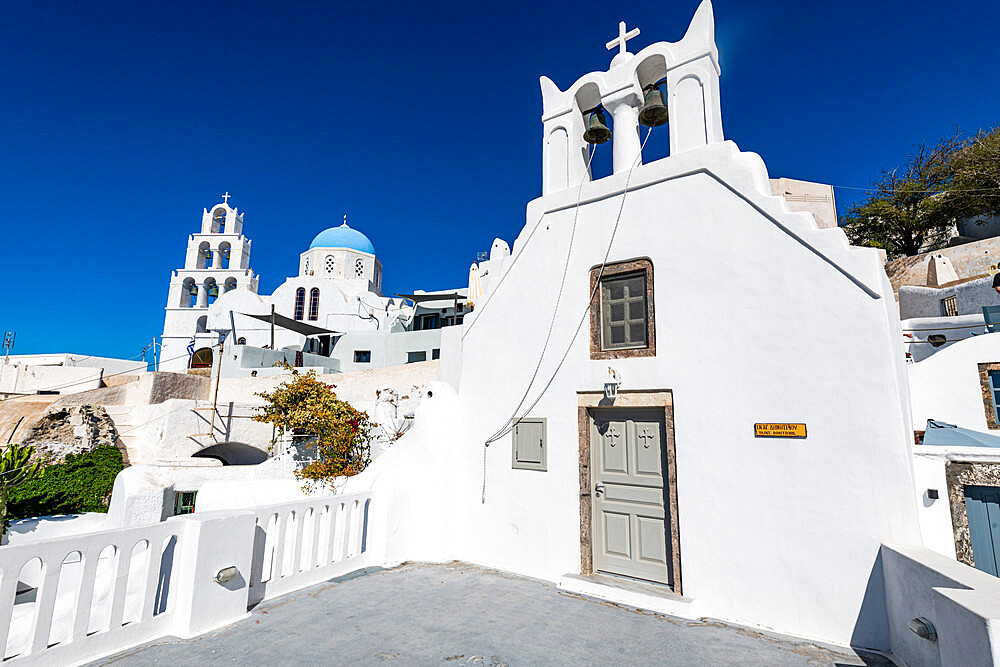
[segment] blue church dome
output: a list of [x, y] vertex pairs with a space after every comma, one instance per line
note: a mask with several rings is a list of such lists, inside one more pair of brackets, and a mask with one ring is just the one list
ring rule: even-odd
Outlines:
[[318, 234], [312, 241], [309, 248], [346, 248], [375, 255], [375, 250], [373, 244], [364, 234], [348, 226], [346, 220], [341, 226], [328, 228]]

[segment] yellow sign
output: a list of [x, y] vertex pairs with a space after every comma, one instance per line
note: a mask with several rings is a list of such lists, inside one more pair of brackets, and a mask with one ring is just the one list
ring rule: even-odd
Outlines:
[[806, 438], [807, 434], [806, 428], [806, 424], [778, 423], [755, 423], [755, 437], [783, 437]]

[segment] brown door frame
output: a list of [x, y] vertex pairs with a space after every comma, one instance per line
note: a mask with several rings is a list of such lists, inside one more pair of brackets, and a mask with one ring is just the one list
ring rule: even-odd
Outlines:
[[598, 408], [655, 408], [663, 410], [666, 466], [663, 476], [668, 496], [664, 505], [669, 513], [669, 543], [671, 548], [670, 565], [670, 576], [673, 592], [679, 595], [683, 594], [682, 588], [675, 442], [674, 438], [672, 392], [668, 390], [619, 390], [617, 397], [612, 400], [605, 398], [604, 392], [578, 392], [580, 522], [581, 574], [588, 575], [593, 574], [592, 508], [591, 433], [592, 410]]

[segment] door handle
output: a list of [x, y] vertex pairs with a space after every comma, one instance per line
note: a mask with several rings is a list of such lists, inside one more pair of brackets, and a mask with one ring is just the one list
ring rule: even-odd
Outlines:
[[605, 487], [604, 483], [600, 482], [595, 485], [595, 496], [599, 497], [605, 492]]

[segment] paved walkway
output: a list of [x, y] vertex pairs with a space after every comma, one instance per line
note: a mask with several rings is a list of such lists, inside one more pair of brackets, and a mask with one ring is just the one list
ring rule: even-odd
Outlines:
[[548, 583], [459, 563], [444, 565], [409, 564], [393, 569], [340, 578], [258, 605], [249, 619], [192, 640], [163, 639], [97, 662], [102, 665], [190, 665], [221, 664], [260, 665], [317, 665], [321, 664], [486, 666], [616, 664], [677, 665], [892, 665], [879, 657], [842, 653], [816, 644], [713, 621], [690, 621], [641, 611], [563, 592]]

